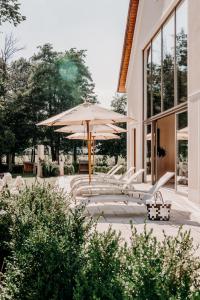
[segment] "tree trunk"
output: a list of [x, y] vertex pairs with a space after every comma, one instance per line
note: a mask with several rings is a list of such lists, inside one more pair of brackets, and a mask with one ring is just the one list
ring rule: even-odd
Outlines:
[[11, 172], [12, 172], [12, 153], [9, 153], [8, 156], [8, 171]]
[[78, 146], [74, 145], [73, 150], [73, 162], [76, 163], [77, 163], [77, 147]]
[[56, 147], [55, 152], [56, 161], [58, 162], [59, 165], [59, 149], [60, 148]]
[[59, 154], [60, 150], [60, 137], [58, 136], [56, 140], [55, 152], [56, 160], [58, 163], [59, 165], [59, 156], [60, 152]]
[[12, 153], [12, 164], [15, 165], [15, 153]]
[[115, 166], [118, 162], [118, 155], [117, 155], [113, 158], [115, 158]]
[[56, 154], [55, 147], [51, 145], [51, 151], [52, 161], [56, 161]]
[[35, 161], [35, 147], [33, 147], [31, 153], [31, 162], [34, 163]]

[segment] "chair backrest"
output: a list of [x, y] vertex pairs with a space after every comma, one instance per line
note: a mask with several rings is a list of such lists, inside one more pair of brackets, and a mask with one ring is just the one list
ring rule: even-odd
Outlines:
[[14, 187], [15, 188], [20, 189], [24, 187], [25, 187], [25, 183], [24, 179], [20, 176], [17, 176], [15, 180], [13, 185]]
[[0, 179], [0, 193], [2, 191], [5, 185], [5, 181], [4, 183], [3, 179]]
[[122, 165], [117, 165], [117, 166], [109, 175], [107, 172], [106, 177], [107, 175], [111, 176], [117, 173], [122, 167]]
[[12, 181], [12, 177], [11, 173], [5, 173], [4, 177], [3, 178], [4, 183], [7, 184], [11, 182]]
[[107, 173], [107, 175], [113, 174], [111, 173], [116, 169], [118, 165], [117, 164], [113, 166]]
[[167, 172], [156, 182], [158, 183], [155, 183], [149, 191], [149, 193], [153, 195], [155, 193], [169, 181], [175, 174], [174, 172]]
[[120, 178], [120, 180], [123, 179], [121, 180], [125, 180], [129, 178], [129, 175], [133, 174], [131, 173], [134, 172], [135, 168], [136, 167], [131, 167], [123, 174], [122, 175]]
[[123, 185], [123, 189], [126, 189], [128, 186], [130, 184], [141, 175], [142, 175], [142, 174], [144, 171], [144, 169], [141, 169], [137, 171], [132, 175], [131, 176], [128, 180], [127, 178], [127, 182]]

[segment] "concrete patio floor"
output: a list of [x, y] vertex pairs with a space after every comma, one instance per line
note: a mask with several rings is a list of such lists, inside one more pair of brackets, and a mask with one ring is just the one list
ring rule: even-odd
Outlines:
[[[200, 244], [200, 207], [188, 200], [186, 197], [176, 193], [173, 189], [162, 188], [162, 192], [164, 200], [172, 200], [172, 206], [170, 221], [150, 221], [146, 219], [146, 207], [143, 205], [136, 205], [130, 202], [126, 205], [124, 202], [116, 201], [116, 196], [109, 196], [110, 201], [102, 202], [95, 202], [91, 201], [87, 206], [88, 213], [95, 216], [100, 216], [97, 227], [100, 232], [107, 230], [110, 226], [118, 232], [121, 231], [122, 238], [129, 242], [131, 234], [131, 228], [130, 223], [132, 222], [139, 232], [143, 231], [145, 222], [147, 224], [147, 228], [153, 228], [154, 235], [158, 237], [158, 239], [162, 240], [164, 230], [167, 235], [175, 236], [181, 224], [185, 230], [191, 230], [191, 235], [193, 238], [195, 246], [196, 245]], [[73, 176], [65, 176], [57, 178], [57, 185], [66, 192], [70, 192], [70, 187], [69, 183]], [[137, 189], [147, 189], [151, 186], [147, 184], [137, 184]], [[197, 254], [200, 255], [200, 249], [198, 249]]]

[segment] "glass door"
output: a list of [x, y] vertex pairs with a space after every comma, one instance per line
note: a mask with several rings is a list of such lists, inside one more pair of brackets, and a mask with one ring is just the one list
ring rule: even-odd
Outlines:
[[187, 111], [185, 111], [176, 114], [176, 188], [177, 192], [183, 193], [186, 194], [188, 193], [188, 115]]
[[152, 182], [152, 133], [151, 124], [149, 124], [145, 126], [145, 181], [148, 182]]

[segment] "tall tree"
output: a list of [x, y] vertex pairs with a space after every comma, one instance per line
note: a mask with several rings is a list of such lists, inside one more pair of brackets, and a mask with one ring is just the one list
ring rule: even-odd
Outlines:
[[[8, 139], [12, 142], [8, 145], [2, 141], [0, 149], [0, 156], [4, 154], [14, 157], [14, 153], [22, 153], [23, 150], [29, 147], [35, 147], [38, 143], [42, 143], [47, 146], [51, 146], [52, 160], [58, 160], [59, 150], [73, 150], [76, 159], [76, 147], [81, 143], [72, 142], [67, 140], [62, 136], [54, 132], [55, 129], [35, 126], [38, 122], [62, 111], [70, 108], [83, 102], [86, 98], [93, 102], [97, 101], [94, 92], [94, 85], [89, 70], [85, 63], [86, 52], [83, 50], [79, 51], [75, 49], [71, 49], [63, 53], [55, 51], [50, 43], [39, 47], [37, 52], [30, 60], [20, 59], [11, 63], [6, 58], [6, 89], [4, 84], [2, 107], [0, 117], [0, 128], [7, 134], [1, 136], [1, 139], [7, 139], [8, 135], [12, 133], [12, 138]], [[4, 60], [2, 54], [2, 62]]]
[[[85, 63], [86, 51], [82, 50], [71, 49], [63, 53], [54, 51], [51, 44], [46, 44], [39, 47], [38, 53], [33, 56], [32, 61], [34, 70], [31, 80], [31, 85], [29, 93], [31, 98], [30, 111], [33, 124], [35, 124], [39, 121], [61, 112], [81, 103], [86, 98], [94, 102], [96, 101], [96, 97], [94, 93], [94, 85], [89, 70]], [[61, 138], [61, 136], [54, 132], [53, 128], [35, 128], [35, 135], [33, 135], [33, 144], [37, 144], [40, 136], [40, 142], [50, 146], [53, 160], [58, 160], [59, 149], [64, 149], [67, 142], [66, 140]], [[76, 143], [74, 143], [74, 144], [76, 148]]]
[[20, 5], [21, 5], [18, 0], [0, 0], [0, 25], [5, 22], [9, 22], [16, 26], [20, 23], [26, 19], [26, 17], [20, 14]]
[[[104, 155], [108, 155], [115, 158], [115, 163], [119, 162], [118, 161], [119, 156], [124, 157], [126, 157], [126, 133], [121, 133], [120, 136], [120, 140], [114, 140], [102, 141], [101, 143], [97, 144], [97, 149], [100, 151], [97, 153]], [[121, 95], [117, 94], [113, 99], [111, 103], [111, 106], [114, 111], [122, 114], [126, 114], [127, 108], [127, 99], [126, 95]], [[120, 127], [126, 128], [126, 124], [120, 124], [119, 123]]]

